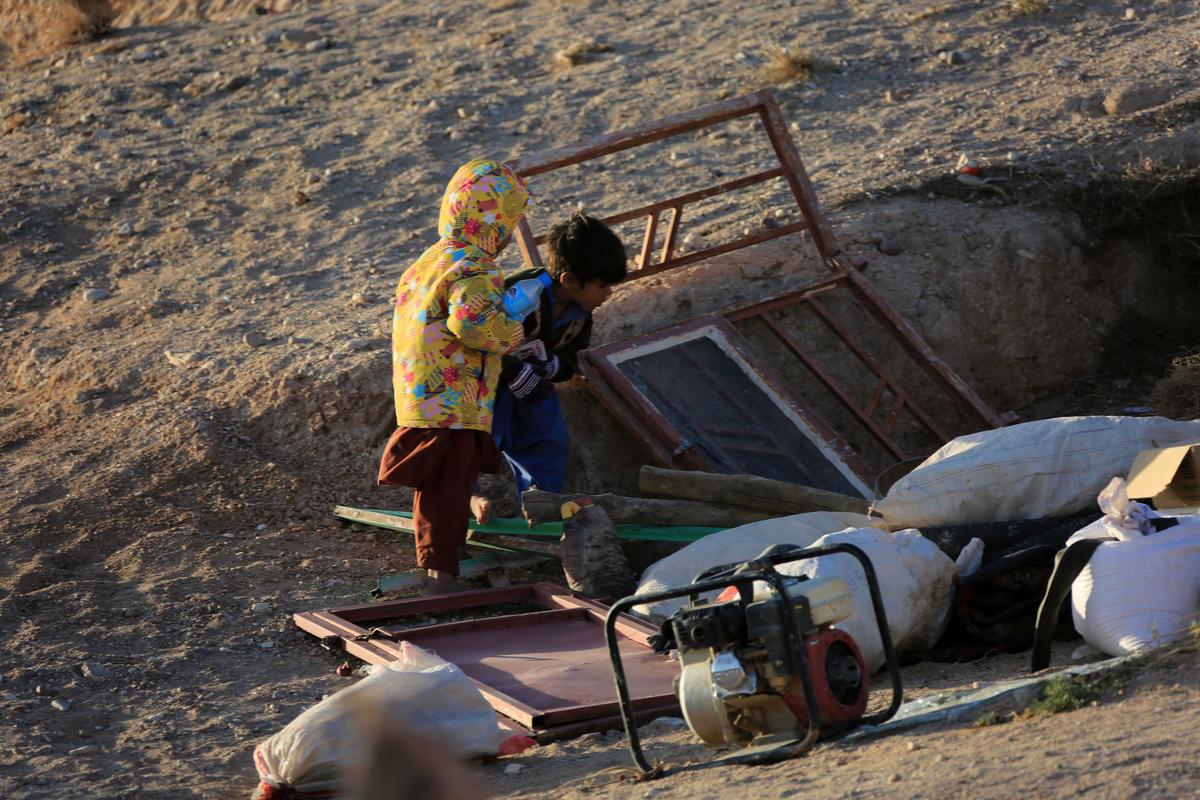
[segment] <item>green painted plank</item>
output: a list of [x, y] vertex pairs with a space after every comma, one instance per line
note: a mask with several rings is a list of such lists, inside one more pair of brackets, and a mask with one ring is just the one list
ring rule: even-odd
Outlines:
[[[717, 527], [683, 526], [641, 526], [630, 524], [616, 525], [619, 538], [632, 541], [659, 541], [689, 543], [725, 529]], [[347, 506], [337, 506], [334, 510], [335, 515], [346, 520], [402, 532], [412, 532], [411, 513], [381, 509], [363, 509]], [[545, 523], [531, 528], [524, 519], [496, 519], [483, 525], [469, 521], [469, 529], [481, 533], [504, 536], [520, 536], [562, 538], [562, 522]]]

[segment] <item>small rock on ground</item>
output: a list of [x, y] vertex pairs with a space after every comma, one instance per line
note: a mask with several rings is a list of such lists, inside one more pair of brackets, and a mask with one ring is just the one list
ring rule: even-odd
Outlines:
[[89, 678], [99, 680], [105, 679], [111, 676], [111, 670], [107, 667], [100, 663], [95, 661], [84, 661], [80, 668], [83, 675]]

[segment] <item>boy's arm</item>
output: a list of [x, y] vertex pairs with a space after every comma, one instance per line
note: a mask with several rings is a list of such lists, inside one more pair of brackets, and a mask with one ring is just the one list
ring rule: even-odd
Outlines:
[[498, 276], [482, 273], [458, 279], [452, 285], [447, 299], [448, 309], [447, 327], [454, 336], [469, 347], [486, 352], [503, 355], [517, 347], [524, 338], [522, 323], [507, 316], [500, 308], [502, 280]]
[[592, 330], [592, 318], [589, 313], [580, 333], [564, 344], [552, 354], [558, 359], [558, 369], [549, 379], [554, 382], [563, 382], [574, 376], [578, 370], [579, 353], [588, 347]]

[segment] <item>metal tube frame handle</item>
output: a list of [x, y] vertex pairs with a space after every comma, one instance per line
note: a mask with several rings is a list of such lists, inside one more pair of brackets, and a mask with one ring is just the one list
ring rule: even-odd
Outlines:
[[[779, 596], [786, 597], [784, 577], [774, 568], [781, 564], [823, 557], [840, 553], [851, 555], [858, 561], [865, 575], [892, 685], [892, 699], [888, 708], [859, 721], [866, 724], [878, 724], [892, 717], [902, 703], [902, 690], [898, 661], [891, 637], [877, 577], [870, 560], [860, 548], [850, 544], [834, 544], [818, 548], [794, 549], [763, 555], [750, 561], [718, 566], [705, 571], [693, 583], [683, 587], [645, 595], [634, 595], [620, 599], [611, 606], [605, 621], [605, 633], [610, 655], [622, 719], [633, 759], [641, 772], [640, 779], [650, 779], [662, 775], [662, 768], [653, 766], [646, 760], [641, 745], [617, 640], [616, 623], [619, 617], [634, 606], [687, 596], [694, 602], [701, 593], [721, 590], [733, 585], [737, 587], [744, 604], [753, 595], [753, 582], [760, 580], [769, 583]], [[789, 643], [789, 670], [800, 675], [808, 709], [817, 709], [817, 704], [802, 633], [796, 629], [795, 620], [785, 604], [780, 604], [780, 622]], [[730, 757], [725, 760], [737, 763], [764, 763], [787, 759], [802, 754], [814, 745], [820, 733], [818, 714], [810, 712], [808, 730], [804, 738], [795, 744], [740, 757]]]

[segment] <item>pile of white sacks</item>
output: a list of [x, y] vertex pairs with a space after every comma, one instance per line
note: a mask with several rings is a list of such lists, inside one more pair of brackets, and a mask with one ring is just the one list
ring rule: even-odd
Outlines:
[[[1105, 518], [1072, 537], [1106, 536], [1117, 539], [1101, 545], [1073, 585], [1072, 602], [1076, 628], [1090, 645], [1110, 655], [1121, 655], [1164, 644], [1185, 634], [1200, 610], [1200, 517], [1181, 517], [1177, 526], [1157, 533], [1145, 522], [1154, 512], [1124, 495], [1123, 476], [1141, 450], [1200, 440], [1200, 421], [1182, 422], [1156, 417], [1092, 417], [1041, 420], [960, 437], [948, 443], [890, 489], [872, 510], [877, 516], [822, 511], [763, 521], [711, 535], [654, 564], [644, 572], [637, 592], [642, 595], [688, 584], [709, 567], [752, 559], [773, 543], [811, 547], [843, 542], [859, 546], [870, 559], [878, 577], [892, 638], [900, 655], [929, 650], [945, 632], [951, 608], [954, 576], [979, 568], [983, 544], [975, 539], [954, 562], [919, 532], [924, 527], [1031, 519], [1076, 514], [1098, 499]], [[842, 554], [783, 566], [780, 571], [818, 578], [836, 574], [846, 580], [854, 597], [854, 617], [837, 624], [857, 641], [871, 670], [885, 662], [865, 579], [855, 558]], [[683, 599], [636, 607], [635, 611], [659, 620], [667, 618], [684, 603]]]

